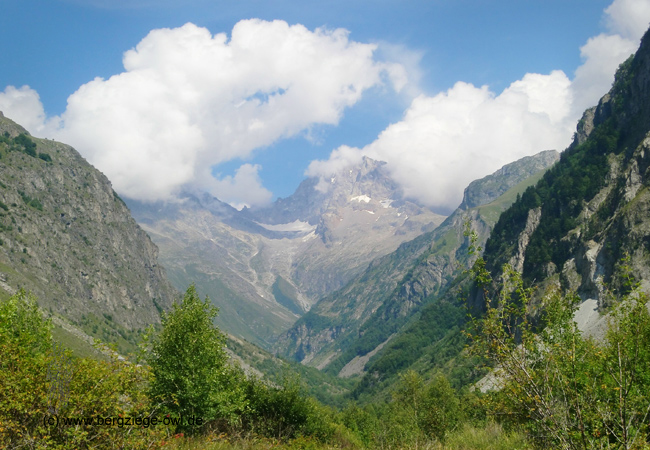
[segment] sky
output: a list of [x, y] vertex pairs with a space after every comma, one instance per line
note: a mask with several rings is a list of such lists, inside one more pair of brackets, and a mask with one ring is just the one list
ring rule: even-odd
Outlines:
[[548, 149], [565, 149], [585, 108], [595, 105], [611, 86], [616, 67], [638, 48], [639, 41], [650, 21], [650, 0], [327, 0], [0, 0], [0, 39], [4, 42], [0, 70], [0, 111], [36, 135], [72, 144], [88, 161], [104, 172], [120, 195], [143, 201], [174, 200], [186, 190], [207, 191], [236, 207], [261, 206], [292, 193], [306, 176], [320, 177], [319, 189], [328, 190], [333, 174], [360, 161], [363, 155], [387, 162], [387, 170], [406, 196], [445, 214], [457, 207], [467, 184], [519, 158]]

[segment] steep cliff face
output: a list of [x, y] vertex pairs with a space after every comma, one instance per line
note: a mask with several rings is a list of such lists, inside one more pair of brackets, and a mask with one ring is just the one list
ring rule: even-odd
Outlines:
[[[459, 271], [459, 264], [466, 256], [466, 240], [463, 235], [465, 221], [469, 219], [484, 243], [500, 212], [507, 208], [527, 186], [539, 179], [541, 173], [558, 159], [558, 152], [550, 151], [512, 163], [482, 180], [475, 181], [468, 187], [463, 204], [435, 230], [402, 245], [397, 251], [373, 262], [365, 272], [355, 278], [345, 287], [320, 301], [286, 333], [279, 340], [276, 347], [283, 355], [334, 373], [351, 374], [348, 365], [356, 358], [363, 358], [385, 343], [426, 302], [444, 289]], [[481, 201], [486, 202], [470, 208], [470, 204]], [[364, 364], [358, 365], [361, 371]]]
[[597, 299], [602, 307], [607, 305], [606, 287], [620, 291], [625, 289], [617, 276], [628, 269], [646, 290], [650, 287], [650, 166], [650, 37], [646, 34], [637, 53], [620, 66], [612, 90], [600, 100], [597, 107], [587, 110], [579, 124], [574, 141], [562, 155], [560, 162], [548, 172], [535, 188], [528, 191], [502, 216], [486, 246], [485, 259], [495, 274], [504, 262], [514, 262], [528, 281], [555, 283], [567, 290], [576, 291], [584, 299]]
[[156, 247], [131, 216], [129, 210], [113, 190], [107, 178], [89, 164], [71, 147], [54, 141], [34, 138], [18, 125], [0, 114], [0, 295], [7, 295], [20, 287], [35, 292], [42, 307], [69, 320], [89, 333], [110, 341], [122, 334], [123, 339], [149, 324], [160, 322], [160, 311], [169, 307], [177, 293], [166, 279], [164, 269], [158, 264]]

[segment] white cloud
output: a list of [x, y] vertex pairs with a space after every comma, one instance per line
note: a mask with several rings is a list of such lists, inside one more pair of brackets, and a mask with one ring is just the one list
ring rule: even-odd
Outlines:
[[[125, 71], [106, 80], [98, 78], [82, 86], [71, 96], [58, 128], [33, 125], [33, 129], [75, 146], [89, 161], [107, 175], [118, 192], [132, 198], [144, 200], [171, 198], [180, 187], [197, 181], [223, 199], [225, 188], [234, 202], [249, 202], [236, 196], [235, 190], [241, 189], [246, 197], [256, 190], [255, 203], [268, 195], [259, 195], [259, 179], [251, 176], [250, 166], [228, 183], [213, 183], [201, 173], [222, 162], [247, 158], [253, 150], [267, 146], [278, 140], [307, 131], [315, 124], [337, 124], [346, 108], [356, 103], [366, 89], [382, 83], [384, 73], [398, 89], [405, 83], [398, 65], [376, 62], [374, 58], [375, 45], [349, 41], [347, 31], [320, 29], [311, 31], [301, 25], [290, 26], [284, 21], [267, 22], [254, 19], [238, 22], [233, 29], [229, 40], [226, 34], [212, 35], [208, 30], [189, 23], [179, 28], [153, 30], [133, 49], [126, 52], [123, 59]], [[43, 118], [42, 111], [37, 112], [37, 121]]]
[[601, 34], [588, 40], [586, 44], [580, 48], [581, 56], [584, 62], [576, 71], [572, 86], [574, 97], [572, 106], [573, 116], [581, 114], [587, 108], [595, 105], [600, 97], [608, 91], [612, 84], [617, 67], [638, 48], [638, 41], [634, 39], [627, 39], [617, 34], [611, 35]]
[[421, 94], [419, 83], [422, 77], [421, 62], [424, 52], [411, 49], [403, 45], [390, 43], [385, 41], [381, 41], [377, 43], [377, 53], [381, 60], [390, 61], [397, 64], [388, 65], [387, 69], [389, 76], [396, 91], [403, 93], [409, 100]]
[[262, 169], [260, 165], [243, 164], [237, 170], [234, 176], [227, 176], [220, 179], [210, 176], [205, 180], [207, 184], [213, 184], [214, 190], [219, 192], [221, 196], [221, 200], [229, 203], [237, 209], [241, 209], [245, 206], [249, 207], [266, 204], [270, 202], [272, 197], [272, 193], [263, 187], [259, 172]]
[[605, 11], [606, 14], [605, 19], [607, 25], [611, 33], [621, 35], [621, 37], [635, 41], [640, 39], [648, 28], [650, 21], [650, 2], [643, 0], [615, 0]]
[[[400, 121], [387, 127], [375, 141], [362, 148], [341, 147], [333, 151], [327, 161], [313, 161], [306, 174], [326, 176], [359, 160], [363, 154], [389, 162], [387, 166], [406, 194], [443, 211], [458, 206], [464, 187], [472, 180], [488, 174], [508, 162], [549, 148], [564, 149], [584, 108], [594, 105], [611, 85], [615, 69], [635, 48], [650, 19], [650, 0], [616, 0], [606, 9], [604, 19], [608, 32], [593, 37], [580, 49], [583, 62], [572, 79], [559, 70], [546, 74], [527, 74], [500, 93], [461, 82], [434, 97], [419, 94], [416, 87], [419, 53], [383, 43], [376, 45], [350, 41], [346, 30], [313, 30], [279, 21], [248, 20], [237, 23], [229, 37], [189, 24], [179, 28], [154, 30], [123, 57], [125, 71], [106, 80], [94, 79], [70, 96], [63, 116], [46, 120], [37, 93], [27, 87], [6, 89], [0, 96], [0, 108], [36, 133], [71, 143], [110, 178], [118, 192], [141, 200], [171, 198], [180, 187], [192, 184], [238, 206], [268, 202], [270, 195], [261, 185], [258, 166], [243, 164], [234, 176], [215, 180], [211, 169], [226, 161], [248, 158], [253, 151], [299, 133], [308, 134], [315, 124], [337, 124], [346, 108], [356, 103], [365, 90], [389, 80], [393, 88], [415, 97]], [[393, 64], [378, 62], [377, 52], [382, 52]]]
[[43, 130], [46, 121], [44, 109], [37, 92], [28, 86], [23, 86], [19, 88], [12, 86], [7, 86], [3, 92], [0, 92], [0, 109], [13, 120], [27, 129], [32, 133], [37, 133]]
[[[497, 95], [486, 86], [478, 87], [460, 81], [447, 91], [431, 97], [422, 95], [414, 99], [401, 121], [387, 127], [374, 142], [360, 149], [343, 146], [333, 151], [327, 161], [313, 161], [305, 174], [312, 176], [322, 176], [324, 181], [333, 173], [357, 161], [364, 155], [385, 161], [393, 177], [402, 187], [406, 196], [415, 198], [439, 211], [452, 211], [461, 201], [463, 189], [473, 180], [489, 174], [509, 162], [548, 149], [563, 150], [569, 143], [577, 121], [585, 109], [596, 104], [599, 98], [610, 89], [617, 66], [636, 50], [650, 19], [650, 1], [616, 0], [605, 12], [610, 33], [591, 38], [580, 50], [584, 62], [577, 70], [572, 81], [561, 71], [554, 71], [547, 75], [527, 74]], [[325, 188], [328, 184], [324, 182], [318, 186]]]
[[497, 96], [485, 86], [478, 88], [468, 83], [458, 82], [450, 90], [433, 97], [421, 96], [415, 99], [401, 121], [390, 126], [381, 133], [377, 140], [362, 149], [342, 147], [334, 151], [328, 161], [313, 162], [307, 171], [308, 175], [325, 177], [356, 161], [363, 155], [388, 162], [391, 176], [403, 187], [405, 196], [415, 198], [441, 211], [453, 210], [460, 203], [463, 188], [473, 180], [483, 176], [522, 156], [562, 145], [572, 135], [572, 129], [563, 121], [568, 112], [570, 80], [561, 72], [557, 71], [549, 75], [528, 74]]

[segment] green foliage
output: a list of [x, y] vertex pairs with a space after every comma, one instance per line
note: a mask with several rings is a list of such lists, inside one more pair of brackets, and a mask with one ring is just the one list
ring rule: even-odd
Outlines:
[[546, 265], [552, 261], [558, 268], [562, 266], [573, 250], [569, 241], [560, 239], [578, 225], [577, 219], [583, 208], [605, 184], [609, 168], [607, 155], [618, 152], [620, 132], [614, 119], [610, 118], [598, 126], [587, 141], [564, 152], [559, 163], [552, 167], [535, 186], [527, 189], [508, 210], [501, 215], [485, 247], [485, 260], [490, 262], [490, 268], [493, 273], [503, 264], [505, 255], [511, 254], [517, 244], [517, 240], [527, 222], [529, 211], [541, 207], [541, 218], [538, 226], [533, 233], [526, 251], [526, 257], [524, 265], [524, 275], [527, 280], [543, 279]]
[[42, 160], [46, 162], [52, 162], [51, 156], [48, 154], [43, 152], [39, 152], [41, 153], [38, 153], [38, 157]]
[[460, 354], [465, 346], [464, 336], [460, 332], [460, 327], [465, 321], [465, 310], [460, 306], [449, 302], [447, 298], [442, 298], [424, 307], [418, 319], [404, 329], [401, 333], [388, 343], [379, 356], [369, 362], [366, 367], [367, 372], [357, 386], [353, 389], [352, 396], [356, 399], [372, 396], [383, 387], [392, 384], [399, 373], [404, 371], [424, 355], [430, 355], [429, 362], [434, 367], [441, 368], [446, 363]]
[[299, 436], [311, 436], [323, 442], [330, 440], [336, 432], [333, 423], [333, 415], [331, 410], [320, 405], [312, 399], [304, 396], [299, 379], [292, 376], [286, 376], [281, 386], [270, 385], [254, 378], [249, 379], [244, 383], [247, 401], [247, 408], [242, 418], [244, 428], [258, 435], [284, 440], [293, 439]]
[[415, 372], [410, 370], [401, 375], [400, 384], [393, 398], [401, 410], [411, 417], [412, 422], [417, 428], [417, 432], [425, 437], [444, 440], [446, 435], [457, 426], [461, 418], [461, 411], [459, 398], [447, 379], [439, 373], [425, 388], [422, 378]]
[[[161, 407], [163, 411], [182, 417], [199, 417], [206, 423], [220, 420], [230, 423], [236, 422], [240, 413], [245, 407], [245, 400], [243, 390], [238, 382], [239, 372], [228, 364], [228, 358], [224, 350], [225, 338], [213, 322], [219, 312], [210, 302], [208, 298], [201, 300], [192, 284], [187, 290], [181, 304], [175, 303], [170, 312], [163, 314], [161, 332], [153, 336], [150, 344], [151, 350], [146, 357], [153, 376], [148, 392], [151, 399]], [[201, 430], [200, 425], [183, 423], [179, 427], [179, 431], [188, 431], [193, 434]]]
[[44, 320], [33, 295], [27, 293], [25, 290], [21, 289], [11, 297], [7, 301], [0, 303], [0, 342], [14, 344], [36, 355], [41, 355], [47, 352], [51, 345], [51, 324]]
[[36, 198], [33, 198], [21, 191], [18, 191], [22, 199], [27, 205], [40, 211], [43, 211], [43, 206], [41, 202]]
[[23, 151], [30, 156], [37, 157], [36, 148], [36, 144], [30, 137], [25, 134], [21, 133], [21, 134], [13, 139], [14, 143], [22, 147]]
[[[458, 435], [470, 431], [485, 438], [482, 430], [489, 430], [493, 428], [492, 424], [486, 420], [485, 409], [476, 393], [467, 392], [461, 395], [454, 389], [444, 375], [437, 374], [427, 381], [415, 371], [410, 370], [399, 375], [391, 401], [383, 403], [377, 402], [361, 407], [356, 404], [349, 404], [342, 412], [342, 423], [357, 435], [366, 448], [439, 448], [436, 443], [458, 442]], [[475, 448], [489, 448], [483, 438], [483, 445]], [[474, 448], [472, 445], [460, 448]]]
[[[506, 264], [502, 277], [499, 297], [491, 300], [486, 288], [486, 311], [482, 319], [474, 319], [473, 353], [484, 356], [495, 364], [494, 379], [499, 391], [491, 396], [493, 413], [508, 418], [509, 423], [524, 427], [541, 448], [604, 448], [613, 445], [617, 448], [631, 448], [649, 440], [648, 415], [650, 408], [650, 316], [646, 306], [648, 296], [636, 290], [621, 299], [613, 311], [605, 341], [599, 342], [584, 337], [573, 320], [573, 314], [579, 299], [573, 295], [563, 296], [554, 289], [544, 296], [543, 331], [536, 330], [532, 320], [533, 307], [530, 302], [532, 289], [525, 287], [521, 276]], [[476, 272], [488, 278], [486, 268], [478, 266]]]
[[444, 448], [446, 450], [501, 450], [524, 449], [531, 448], [523, 433], [511, 432], [505, 432], [501, 426], [497, 423], [492, 422], [480, 427], [465, 423], [462, 428], [452, 434], [445, 440], [444, 445], [436, 446], [432, 447], [432, 449]]
[[125, 417], [148, 417], [149, 406], [142, 387], [149, 377], [144, 368], [112, 358], [109, 362], [86, 359], [73, 359], [70, 354], [52, 346], [49, 322], [44, 320], [33, 296], [20, 291], [0, 305], [0, 447], [11, 449], [26, 448], [43, 449], [134, 448], [156, 448], [166, 433], [165, 427], [143, 429], [139, 427], [121, 428], [85, 424], [65, 425], [64, 418]]
[[420, 418], [420, 427], [424, 430], [427, 435], [432, 436], [440, 440], [444, 440], [448, 433], [457, 427], [460, 421], [462, 412], [459, 398], [447, 379], [439, 373], [430, 383], [424, 394], [423, 403], [424, 408]]

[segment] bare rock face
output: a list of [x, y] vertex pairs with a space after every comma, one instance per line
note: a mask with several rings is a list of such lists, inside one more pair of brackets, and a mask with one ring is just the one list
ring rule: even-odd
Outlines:
[[87, 332], [109, 341], [113, 333], [128, 333], [160, 321], [160, 311], [167, 309], [178, 294], [167, 280], [164, 269], [157, 261], [158, 249], [134, 220], [125, 204], [113, 190], [107, 178], [89, 164], [71, 147], [54, 141], [30, 137], [23, 128], [0, 115], [0, 280], [0, 296], [19, 288], [31, 291], [37, 296], [42, 307], [69, 320]]
[[525, 228], [519, 236], [517, 246], [517, 252], [511, 259], [509, 263], [516, 271], [521, 272], [523, 271], [523, 267], [525, 256], [525, 251], [530, 241], [530, 238], [540, 222], [541, 216], [541, 208], [537, 208], [529, 210]]

